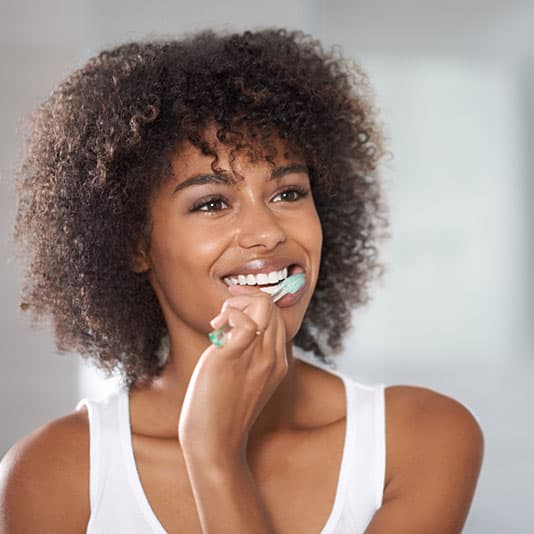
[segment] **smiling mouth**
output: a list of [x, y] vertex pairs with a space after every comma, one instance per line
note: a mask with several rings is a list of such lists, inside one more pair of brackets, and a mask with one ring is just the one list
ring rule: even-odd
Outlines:
[[300, 272], [304, 272], [304, 270], [299, 264], [292, 264], [280, 270], [255, 274], [238, 274], [225, 277], [221, 280], [228, 286], [232, 285], [247, 286], [256, 286], [263, 291], [270, 294], [274, 294], [282, 283], [287, 277]]

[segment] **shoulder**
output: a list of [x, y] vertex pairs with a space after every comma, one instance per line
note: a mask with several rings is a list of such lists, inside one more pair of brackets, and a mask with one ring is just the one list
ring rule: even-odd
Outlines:
[[[422, 387], [398, 385], [385, 388], [385, 395], [386, 409], [391, 418], [391, 423], [395, 425], [410, 425], [412, 430], [425, 432], [438, 430], [449, 431], [461, 430], [470, 433], [471, 437], [477, 436], [482, 441], [482, 431], [472, 412], [464, 405], [455, 399], [430, 389]], [[455, 432], [451, 432], [451, 436], [457, 435]], [[404, 436], [409, 438], [410, 432]]]
[[387, 425], [391, 431], [390, 438], [394, 436], [393, 451], [399, 448], [401, 453], [406, 446], [422, 455], [435, 456], [448, 452], [463, 453], [467, 455], [482, 456], [484, 443], [482, 430], [473, 414], [465, 405], [450, 397], [427, 388], [410, 386], [393, 386], [385, 388], [386, 417]]
[[407, 524], [406, 529], [397, 532], [431, 531], [437, 533], [451, 533], [460, 532], [467, 516], [476, 486], [482, 462], [484, 447], [483, 433], [476, 419], [467, 407], [455, 399], [426, 388], [407, 386], [385, 387], [386, 423], [386, 483], [382, 508], [376, 515], [372, 525], [376, 530], [369, 530], [369, 533], [387, 530], [390, 520]]
[[[395, 442], [400, 445], [404, 444], [417, 447], [418, 452], [423, 454], [427, 451], [431, 453], [453, 446], [466, 452], [483, 453], [483, 434], [478, 422], [470, 410], [457, 400], [427, 388], [411, 386], [392, 386], [385, 389], [386, 418], [390, 428], [395, 434]], [[414, 444], [415, 439], [420, 445]], [[422, 445], [426, 445], [421, 451]]]
[[40, 524], [44, 532], [85, 532], [89, 515], [89, 429], [87, 411], [83, 409], [48, 423], [39, 428], [17, 442], [6, 454], [0, 463], [0, 532], [33, 532], [36, 524]]

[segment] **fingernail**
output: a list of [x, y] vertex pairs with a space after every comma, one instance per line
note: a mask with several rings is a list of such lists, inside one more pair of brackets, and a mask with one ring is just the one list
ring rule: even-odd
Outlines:
[[210, 322], [210, 324], [213, 328], [217, 328], [221, 326], [224, 324], [224, 320], [223, 319], [222, 314], [218, 314], [217, 316], [213, 318]]

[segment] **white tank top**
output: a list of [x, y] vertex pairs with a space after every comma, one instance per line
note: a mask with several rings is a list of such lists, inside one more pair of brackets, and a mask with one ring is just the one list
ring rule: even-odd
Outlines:
[[[153, 511], [144, 492], [135, 463], [131, 439], [129, 412], [129, 398], [126, 390], [122, 389], [99, 401], [84, 399], [79, 402], [76, 409], [87, 406], [90, 429], [90, 516], [86, 534], [167, 534]], [[335, 371], [323, 368], [328, 372], [340, 377], [344, 383], [346, 396], [346, 426], [344, 446], [334, 503], [329, 518], [319, 534], [354, 534], [363, 533], [382, 502], [385, 473], [385, 422], [384, 385], [364, 385]]]

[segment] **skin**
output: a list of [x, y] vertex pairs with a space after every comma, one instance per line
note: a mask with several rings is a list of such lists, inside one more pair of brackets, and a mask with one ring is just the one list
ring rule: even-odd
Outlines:
[[[300, 533], [319, 532], [330, 514], [334, 500], [345, 430], [345, 391], [338, 378], [293, 357], [291, 341], [301, 324], [318, 276], [322, 238], [320, 223], [311, 194], [299, 198], [286, 190], [295, 186], [310, 190], [306, 172], [289, 172], [278, 181], [269, 180], [273, 168], [264, 161], [253, 162], [241, 153], [232, 167], [244, 179], [236, 184], [195, 185], [177, 190], [190, 176], [211, 172], [211, 157], [201, 155], [193, 146], [184, 144], [173, 159], [174, 179], [163, 185], [151, 201], [152, 235], [150, 246], [140, 244], [134, 269], [147, 273], [161, 305], [169, 331], [171, 353], [163, 373], [151, 386], [134, 388], [130, 394], [132, 444], [142, 484], [152, 508], [168, 532], [253, 532]], [[450, 534], [461, 532], [475, 489], [483, 455], [483, 436], [470, 412], [455, 400], [423, 388], [396, 386], [386, 388], [386, 472], [383, 503], [368, 527], [367, 533], [415, 534], [420, 533]], [[85, 409], [45, 425], [16, 444], [0, 464], [0, 533], [85, 532], [89, 515], [88, 421]], [[277, 256], [296, 258], [306, 272], [308, 286], [298, 301], [283, 308], [258, 289], [228, 288], [220, 278], [248, 260]], [[207, 333], [227, 322], [233, 328], [223, 349], [208, 344]], [[225, 199], [202, 207], [202, 211], [191, 211], [192, 206], [209, 195], [217, 195]], [[276, 158], [277, 168], [304, 162], [294, 156]], [[217, 146], [222, 169], [232, 171], [226, 150]]]

